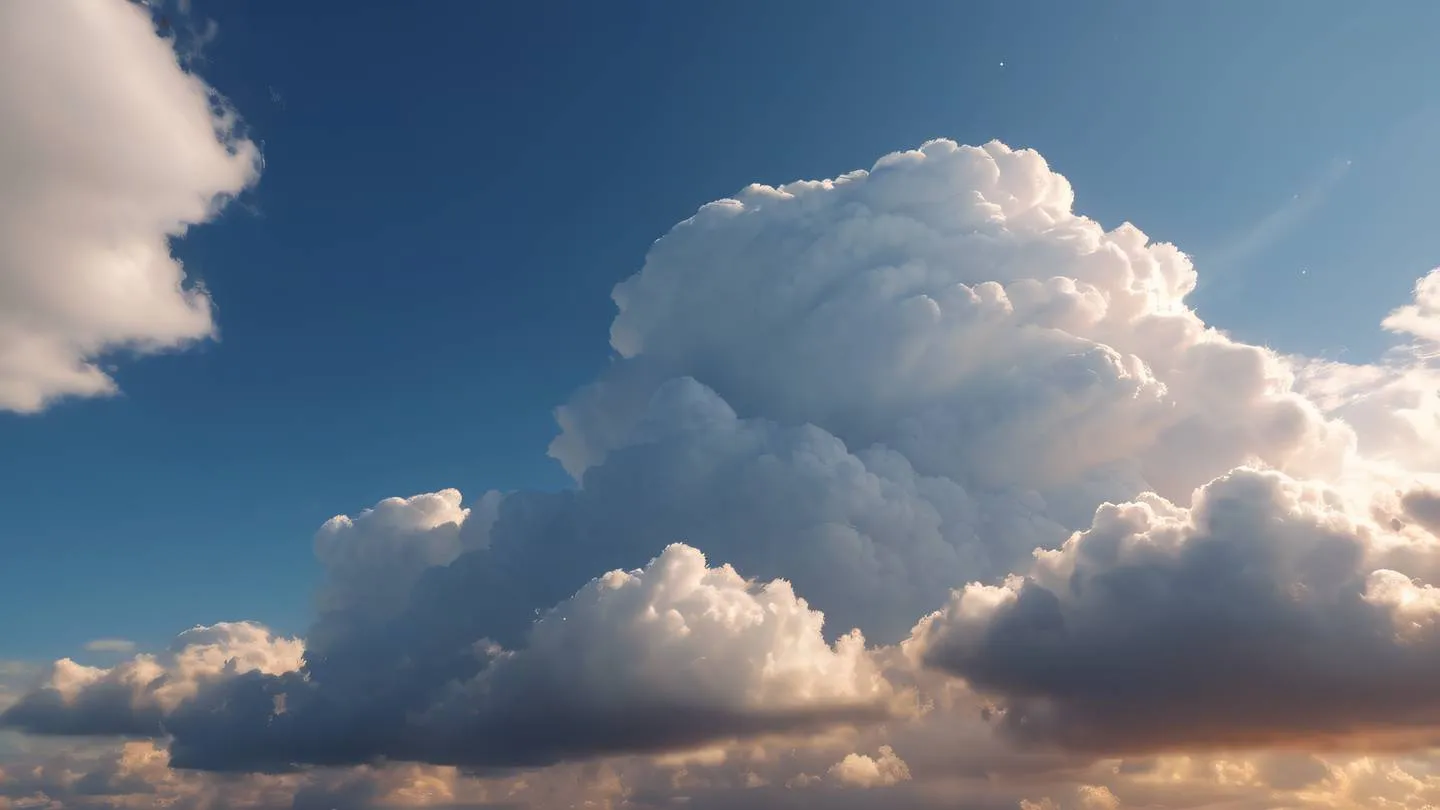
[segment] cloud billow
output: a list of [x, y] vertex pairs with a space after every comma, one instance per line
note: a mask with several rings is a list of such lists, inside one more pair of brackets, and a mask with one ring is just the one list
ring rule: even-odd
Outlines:
[[1185, 746], [1246, 746], [1365, 735], [1428, 733], [1440, 719], [1440, 702], [1432, 686], [1440, 675], [1440, 592], [1395, 571], [1366, 567], [1368, 531], [1343, 513], [1331, 492], [1275, 473], [1238, 471], [1205, 486], [1189, 509], [1153, 497], [1099, 510], [1092, 528], [1073, 537], [1062, 549], [1041, 555], [1027, 577], [999, 586], [973, 585], [958, 593], [948, 607], [921, 623], [912, 645], [927, 664], [963, 676], [975, 687], [1004, 697], [1002, 727], [1025, 740], [1113, 750], [1141, 750]]
[[296, 672], [235, 677], [185, 703], [165, 719], [176, 766], [221, 770], [282, 770], [293, 764], [351, 764], [380, 758], [488, 767], [538, 765], [603, 753], [656, 751], [728, 738], [810, 731], [838, 724], [877, 721], [904, 711], [903, 697], [883, 678], [858, 632], [828, 644], [820, 633], [824, 617], [804, 604], [785, 581], [753, 584], [727, 566], [711, 568], [698, 550], [676, 543], [639, 571], [615, 571], [593, 581], [535, 621], [514, 650], [483, 641], [438, 659], [413, 659], [386, 672], [331, 679], [332, 667], [312, 667], [308, 678]]

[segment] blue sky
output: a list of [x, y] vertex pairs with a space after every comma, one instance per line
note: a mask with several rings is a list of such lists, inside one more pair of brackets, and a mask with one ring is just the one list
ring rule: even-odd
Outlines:
[[570, 480], [544, 450], [556, 431], [551, 410], [607, 363], [611, 286], [640, 268], [650, 244], [699, 206], [753, 183], [833, 176], [934, 137], [1037, 148], [1077, 189], [1077, 209], [1111, 227], [1126, 219], [1195, 255], [1204, 280], [1192, 302], [1210, 322], [1277, 349], [1366, 361], [1388, 344], [1375, 325], [1440, 258], [1432, 195], [1440, 174], [1431, 146], [1440, 134], [1440, 70], [1433, 46], [1440, 5], [1390, 3], [1383, 15], [1343, 2], [1095, 4], [794, 2], [771, 4], [575, 3], [195, 2], [195, 13], [219, 24], [196, 69], [235, 104], [266, 157], [262, 180], [217, 222], [194, 230], [175, 250], [215, 298], [221, 340], [188, 351], [143, 359], [115, 358], [120, 397], [68, 400], [38, 415], [0, 414], [1, 615], [27, 618], [7, 625], [0, 658], [38, 659], [70, 653], [90, 638], [116, 636], [158, 646], [181, 628], [222, 618], [257, 619], [289, 632], [304, 629], [317, 573], [310, 540], [319, 523], [389, 496], [442, 489], [560, 489]]

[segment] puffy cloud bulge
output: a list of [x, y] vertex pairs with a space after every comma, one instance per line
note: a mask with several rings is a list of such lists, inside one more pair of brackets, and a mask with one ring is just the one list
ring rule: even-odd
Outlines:
[[[116, 670], [52, 678], [5, 713], [4, 721], [38, 733], [163, 732], [175, 765], [205, 769], [270, 771], [391, 759], [473, 767], [531, 766], [626, 753], [688, 750], [723, 741], [863, 728], [958, 725], [937, 696], [963, 682], [994, 704], [987, 715], [1008, 741], [1099, 752], [1339, 738], [1422, 739], [1436, 728], [1431, 683], [1440, 657], [1434, 628], [1440, 488], [1430, 362], [1435, 274], [1385, 324], [1416, 343], [1371, 366], [1320, 364], [1238, 342], [1204, 323], [1185, 303], [1197, 273], [1184, 253], [1126, 224], [1110, 230], [1074, 211], [1071, 186], [1035, 152], [938, 140], [831, 180], [753, 187], [701, 209], [654, 244], [641, 270], [615, 288], [614, 363], [561, 407], [552, 453], [577, 479], [572, 491], [488, 493], [467, 505], [455, 490], [386, 500], [364, 513], [327, 522], [315, 541], [326, 575], [303, 655], [291, 668], [236, 666], [166, 701], [152, 685], [183, 681], [165, 661], [145, 679]], [[896, 746], [815, 765], [816, 784], [923, 792], [924, 751]], [[1374, 406], [1387, 396], [1409, 410]]]
[[237, 118], [202, 80], [182, 68], [171, 42], [156, 36], [148, 11], [133, 3], [57, 0], [37, 3], [5, 3], [0, 9], [0, 118], [6, 122], [0, 148], [0, 278], [0, 411], [36, 412], [60, 397], [110, 395], [117, 387], [102, 362], [116, 351], [153, 352], [181, 347], [216, 333], [211, 302], [203, 288], [187, 284], [185, 271], [171, 253], [169, 241], [216, 214], [226, 199], [242, 191], [258, 177], [259, 155], [256, 145], [237, 134]]
[[180, 634], [162, 655], [141, 654], [111, 668], [83, 666], [68, 658], [53, 663], [40, 688], [28, 692], [4, 712], [6, 723], [22, 729], [54, 734], [92, 735], [161, 736], [166, 717], [187, 701], [194, 699], [204, 687], [251, 671], [276, 675], [296, 670], [302, 663], [304, 644], [296, 639], [277, 638], [261, 625], [245, 622], [193, 628]]
[[1016, 737], [1112, 751], [1334, 742], [1352, 736], [1392, 745], [1428, 745], [1440, 724], [1440, 622], [1440, 590], [1393, 569], [1377, 567], [1376, 527], [1346, 512], [1336, 492], [1273, 472], [1238, 470], [1200, 489], [1189, 509], [1155, 496], [1099, 509], [1092, 527], [1072, 537], [1060, 550], [1039, 552], [1027, 575], [998, 586], [972, 584], [956, 595], [945, 609], [922, 622], [913, 646], [928, 664], [965, 676], [973, 686], [1006, 696], [998, 721]]

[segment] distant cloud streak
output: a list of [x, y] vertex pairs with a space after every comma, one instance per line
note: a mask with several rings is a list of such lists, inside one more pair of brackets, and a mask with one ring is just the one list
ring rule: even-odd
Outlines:
[[1283, 239], [1324, 206], [1352, 169], [1352, 160], [1338, 159], [1328, 165], [1301, 191], [1249, 227], [1232, 235], [1212, 249], [1197, 252], [1196, 259], [1204, 271], [1199, 289], [1209, 292], [1230, 288], [1236, 280], [1235, 271]]
[[91, 652], [126, 654], [133, 653], [137, 647], [133, 641], [117, 638], [102, 638], [87, 642], [84, 646], [85, 650]]

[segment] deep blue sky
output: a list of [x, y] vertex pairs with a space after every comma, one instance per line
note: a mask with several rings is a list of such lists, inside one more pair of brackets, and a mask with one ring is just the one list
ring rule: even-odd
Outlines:
[[266, 170], [256, 191], [176, 248], [217, 300], [222, 341], [185, 354], [120, 362], [121, 399], [67, 402], [36, 418], [0, 414], [0, 616], [7, 617], [0, 659], [65, 655], [98, 634], [156, 644], [191, 624], [252, 617], [292, 632], [304, 629], [315, 572], [309, 537], [323, 520], [384, 498], [455, 485], [472, 496], [487, 488], [560, 488], [569, 481], [543, 451], [554, 431], [550, 410], [606, 362], [611, 285], [640, 267], [648, 244], [700, 205], [751, 183], [832, 176], [936, 136], [1035, 147], [1077, 187], [1079, 209], [1111, 227], [1126, 219], [1196, 255], [1205, 279], [1195, 304], [1215, 324], [1283, 350], [1368, 358], [1386, 345], [1375, 324], [1440, 257], [1433, 189], [1440, 188], [1440, 57], [1433, 45], [1440, 5], [1426, 0], [1372, 5], [1314, 0], [1181, 3], [750, 1], [723, 3], [623, 2], [317, 2], [197, 0], [195, 12], [220, 24], [199, 71], [234, 102], [265, 149]]

